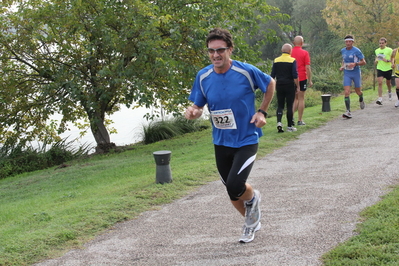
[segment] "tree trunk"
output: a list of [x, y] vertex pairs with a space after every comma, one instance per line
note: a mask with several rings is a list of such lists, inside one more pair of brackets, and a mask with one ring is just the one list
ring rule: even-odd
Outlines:
[[96, 151], [96, 153], [106, 153], [110, 151], [112, 149], [116, 148], [116, 147], [115, 143], [111, 143], [109, 134], [104, 124], [104, 117], [97, 113], [95, 113], [94, 116], [89, 118], [90, 120], [91, 130], [97, 144]]

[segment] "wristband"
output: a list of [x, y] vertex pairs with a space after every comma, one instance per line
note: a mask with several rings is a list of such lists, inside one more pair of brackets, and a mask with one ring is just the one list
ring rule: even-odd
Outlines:
[[258, 109], [258, 112], [261, 112], [265, 117], [265, 119], [268, 115], [269, 114], [265, 111], [261, 109]]

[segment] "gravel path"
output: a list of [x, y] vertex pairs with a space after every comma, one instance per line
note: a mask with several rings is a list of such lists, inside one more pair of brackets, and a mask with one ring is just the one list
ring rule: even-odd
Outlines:
[[[374, 204], [389, 191], [390, 186], [399, 183], [397, 175], [399, 168], [396, 153], [399, 149], [399, 109], [395, 109], [394, 103], [385, 99], [384, 106], [378, 106], [373, 103], [367, 104], [366, 109], [353, 112], [353, 118], [349, 120], [338, 118], [319, 128], [305, 133], [288, 145], [257, 161], [248, 181], [262, 192], [262, 229], [258, 231], [253, 242], [245, 244], [238, 243], [243, 220], [230, 204], [221, 181], [209, 183], [187, 196], [163, 207], [159, 210], [145, 212], [137, 219], [118, 224], [110, 230], [85, 245], [83, 249], [71, 250], [62, 257], [45, 261], [36, 265], [46, 266], [59, 265], [160, 265], [164, 266], [173, 265], [195, 266], [212, 265], [274, 265], [321, 265], [320, 256], [338, 244], [353, 236], [356, 225], [359, 221], [359, 212], [366, 207]], [[269, 123], [274, 124], [272, 118]]]

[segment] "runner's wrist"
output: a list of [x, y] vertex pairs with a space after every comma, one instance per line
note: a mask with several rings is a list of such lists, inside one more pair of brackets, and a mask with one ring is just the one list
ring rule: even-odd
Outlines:
[[258, 112], [262, 113], [265, 117], [266, 118], [267, 118], [268, 114], [267, 112], [261, 109], [258, 109]]

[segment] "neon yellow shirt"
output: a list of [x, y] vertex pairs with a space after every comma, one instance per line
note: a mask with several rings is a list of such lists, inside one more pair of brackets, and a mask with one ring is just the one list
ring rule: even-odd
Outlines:
[[383, 59], [390, 60], [391, 56], [393, 51], [392, 48], [386, 47], [383, 49], [379, 48], [375, 50], [375, 53], [377, 57], [378, 62], [377, 65], [377, 69], [383, 71], [388, 71], [392, 69], [391, 66], [391, 62], [386, 62], [382, 61]]
[[399, 75], [399, 48], [398, 46], [395, 56], [395, 73]]

